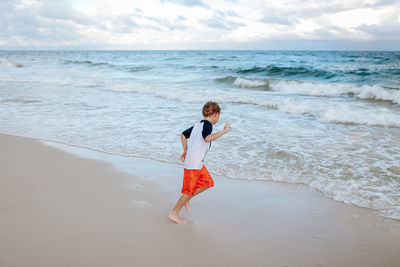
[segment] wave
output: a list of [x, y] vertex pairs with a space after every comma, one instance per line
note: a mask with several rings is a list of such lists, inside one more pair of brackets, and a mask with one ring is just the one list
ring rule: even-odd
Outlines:
[[8, 59], [0, 58], [0, 64], [3, 64], [18, 68], [21, 68], [25, 66], [21, 63], [16, 62]]
[[372, 109], [363, 105], [358, 105], [354, 103], [326, 102], [316, 101], [304, 99], [279, 98], [262, 100], [261, 98], [259, 99], [253, 99], [239, 100], [229, 99], [227, 102], [238, 104], [256, 105], [264, 107], [268, 109], [280, 111], [289, 114], [310, 116], [320, 121], [331, 123], [351, 125], [366, 125], [375, 126], [396, 127], [400, 127], [400, 115], [387, 108], [374, 108]]
[[270, 76], [284, 76], [282, 77], [295, 76], [310, 77], [326, 79], [331, 79], [337, 75], [334, 73], [309, 67], [281, 67], [270, 65], [272, 66], [262, 67], [254, 66], [253, 68], [247, 69], [240, 69], [235, 73], [241, 74], [245, 74], [262, 73], [266, 74]]
[[400, 115], [386, 108], [373, 108], [375, 109], [368, 108], [362, 105], [358, 105], [347, 103], [324, 103], [308, 100], [299, 101], [290, 99], [284, 99], [282, 102], [277, 104], [276, 109], [289, 114], [302, 114], [311, 116], [323, 121], [344, 124], [356, 124], [377, 126], [400, 127]]
[[391, 75], [400, 75], [400, 69], [387, 69], [386, 72]]
[[286, 80], [266, 79], [248, 78], [229, 76], [215, 79], [216, 82], [228, 84], [234, 87], [241, 88], [256, 88], [282, 92], [293, 94], [299, 94], [313, 96], [323, 96], [327, 97], [340, 96], [344, 96], [344, 95], [356, 97], [360, 99], [371, 100], [391, 101], [394, 104], [400, 104], [400, 88], [391, 88], [379, 85], [360, 85], [350, 84], [328, 83], [315, 83]]
[[240, 77], [226, 76], [228, 77], [219, 78], [215, 79], [216, 82], [221, 83], [230, 84], [236, 87], [240, 88], [244, 88], [253, 89], [251, 88], [258, 89], [256, 88], [261, 89], [270, 90], [269, 85], [269, 80], [265, 79], [248, 79]]
[[1, 99], [1, 102], [4, 103], [15, 103], [30, 104], [43, 102], [40, 100], [31, 99], [15, 98], [7, 98], [5, 99]]
[[128, 71], [131, 72], [136, 72], [147, 71], [153, 69], [150, 67], [132, 67], [128, 68]]
[[63, 79], [59, 78], [57, 79], [43, 78], [39, 76], [34, 79], [30, 78], [31, 79], [5, 79], [1, 80], [2, 83], [19, 84], [36, 84], [40, 86], [41, 85], [66, 86], [81, 87], [94, 88], [101, 87], [102, 83], [99, 81], [88, 80], [78, 79]]
[[313, 179], [299, 177], [295, 179], [296, 174], [281, 168], [279, 171], [272, 171], [273, 175], [269, 178], [247, 179], [250, 180], [273, 181], [287, 183], [304, 184], [316, 190], [321, 192], [326, 196], [337, 201], [343, 202], [347, 204], [365, 208], [369, 208], [377, 211], [382, 217], [400, 220], [400, 210], [398, 196], [390, 192], [396, 192], [396, 188], [398, 188], [398, 182], [393, 179], [388, 181], [377, 183], [372, 186], [370, 180], [363, 178], [356, 180], [330, 179], [329, 177], [311, 178]]
[[121, 65], [118, 65], [105, 62], [95, 62], [88, 60], [64, 60], [63, 64], [66, 65], [71, 65], [69, 64], [78, 65], [82, 65], [90, 67], [106, 67], [114, 69], [119, 70], [130, 72], [138, 72], [147, 71], [153, 68], [152, 67], [144, 66]]
[[[263, 75], [270, 78], [275, 77], [287, 78], [296, 77], [304, 79], [310, 78], [316, 80], [330, 80], [334, 78], [346, 79], [346, 77], [350, 77], [350, 79], [354, 79], [362, 81], [371, 77], [384, 77], [397, 76], [400, 74], [400, 70], [395, 68], [388, 68], [380, 69], [379, 72], [375, 69], [368, 68], [362, 67], [353, 69], [335, 70], [326, 70], [315, 68], [308, 66], [287, 67], [283, 67], [271, 65], [264, 67], [255, 66], [251, 68], [245, 69], [234, 69], [235, 73], [242, 75], [250, 75], [254, 74]], [[376, 62], [376, 64], [387, 64], [386, 59], [383, 61]]]
[[348, 71], [344, 73], [348, 75], [351, 74], [349, 75], [354, 75], [363, 77], [372, 75], [376, 75], [379, 73], [375, 72], [371, 72], [369, 69], [363, 68], [359, 68], [359, 69]]
[[67, 65], [71, 64], [75, 65], [79, 65], [96, 66], [112, 66], [114, 65], [104, 62], [93, 62], [89, 60], [82, 60], [84, 61], [78, 60], [64, 60], [63, 64]]
[[362, 85], [344, 84], [322, 83], [314, 83], [291, 81], [275, 81], [271, 83], [271, 89], [275, 91], [298, 94], [301, 94], [313, 96], [341, 96], [346, 95], [356, 97], [360, 99], [369, 100], [374, 100], [389, 101], [395, 104], [400, 104], [400, 90], [398, 89], [385, 87], [380, 85]]
[[123, 92], [124, 93], [143, 93], [169, 99], [192, 103], [202, 103], [212, 99], [222, 104], [226, 103], [242, 105], [252, 105], [278, 111], [289, 114], [294, 114], [307, 116], [323, 122], [342, 124], [367, 125], [375, 126], [396, 127], [400, 127], [400, 114], [395, 110], [384, 107], [377, 107], [368, 103], [349, 101], [344, 102], [339, 99], [329, 99], [323, 100], [316, 98], [306, 98], [297, 96], [277, 94], [265, 94], [259, 91], [252, 92], [254, 93], [234, 91], [223, 91], [217, 94], [213, 88], [202, 90], [201, 95], [197, 91], [178, 87], [165, 89], [157, 88], [157, 90], [146, 84], [138, 85], [131, 85], [120, 85], [106, 88], [106, 90]]

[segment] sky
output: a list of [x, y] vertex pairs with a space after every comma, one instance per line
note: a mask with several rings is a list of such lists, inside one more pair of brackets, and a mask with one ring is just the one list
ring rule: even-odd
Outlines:
[[220, 0], [109, 0], [0, 0], [0, 49], [110, 49], [114, 50], [181, 49], [207, 49], [218, 50], [222, 49], [292, 50], [400, 50], [400, 0], [281, 0], [270, 1]]

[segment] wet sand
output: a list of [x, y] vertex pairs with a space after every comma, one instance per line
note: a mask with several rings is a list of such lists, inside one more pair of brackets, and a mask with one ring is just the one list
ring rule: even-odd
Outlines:
[[304, 185], [257, 181], [232, 180], [214, 175], [215, 186], [192, 200], [193, 215], [182, 210], [181, 215], [190, 222], [185, 225], [176, 225], [166, 218], [179, 197], [183, 171], [182, 166], [145, 159], [114, 155], [32, 139], [0, 134], [0, 266], [41, 266], [267, 266], [369, 266], [400, 267], [400, 221], [382, 218], [372, 210], [350, 206], [331, 200]]

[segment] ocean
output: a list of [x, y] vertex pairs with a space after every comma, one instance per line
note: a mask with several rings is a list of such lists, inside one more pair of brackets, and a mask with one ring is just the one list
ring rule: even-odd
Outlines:
[[235, 179], [259, 180], [306, 184], [333, 199], [352, 205], [374, 209], [380, 216], [400, 220], [400, 52], [268, 51], [0, 51], [0, 133], [11, 134], [59, 142], [126, 156], [137, 156], [178, 164], [181, 152], [180, 133], [202, 119], [201, 108], [208, 99], [218, 102], [222, 109], [220, 120], [214, 127], [214, 132], [223, 129], [225, 121], [231, 123], [232, 131], [213, 143], [205, 161], [211, 173]]

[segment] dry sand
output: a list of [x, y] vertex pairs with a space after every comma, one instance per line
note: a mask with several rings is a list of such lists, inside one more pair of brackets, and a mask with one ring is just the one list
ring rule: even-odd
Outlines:
[[38, 140], [0, 134], [0, 267], [23, 266], [54, 267], [72, 266], [76, 267], [103, 266], [324, 266], [353, 266], [400, 267], [400, 222], [379, 217], [372, 210], [348, 206], [332, 200], [305, 186], [269, 182], [232, 180], [214, 175], [215, 186], [192, 200], [193, 215], [182, 211], [181, 215], [190, 221], [187, 225], [176, 225], [167, 219], [167, 214], [179, 198], [182, 178], [182, 166], [138, 158], [117, 156], [78, 148], [64, 146], [64, 150], [56, 149], [63, 146]]

